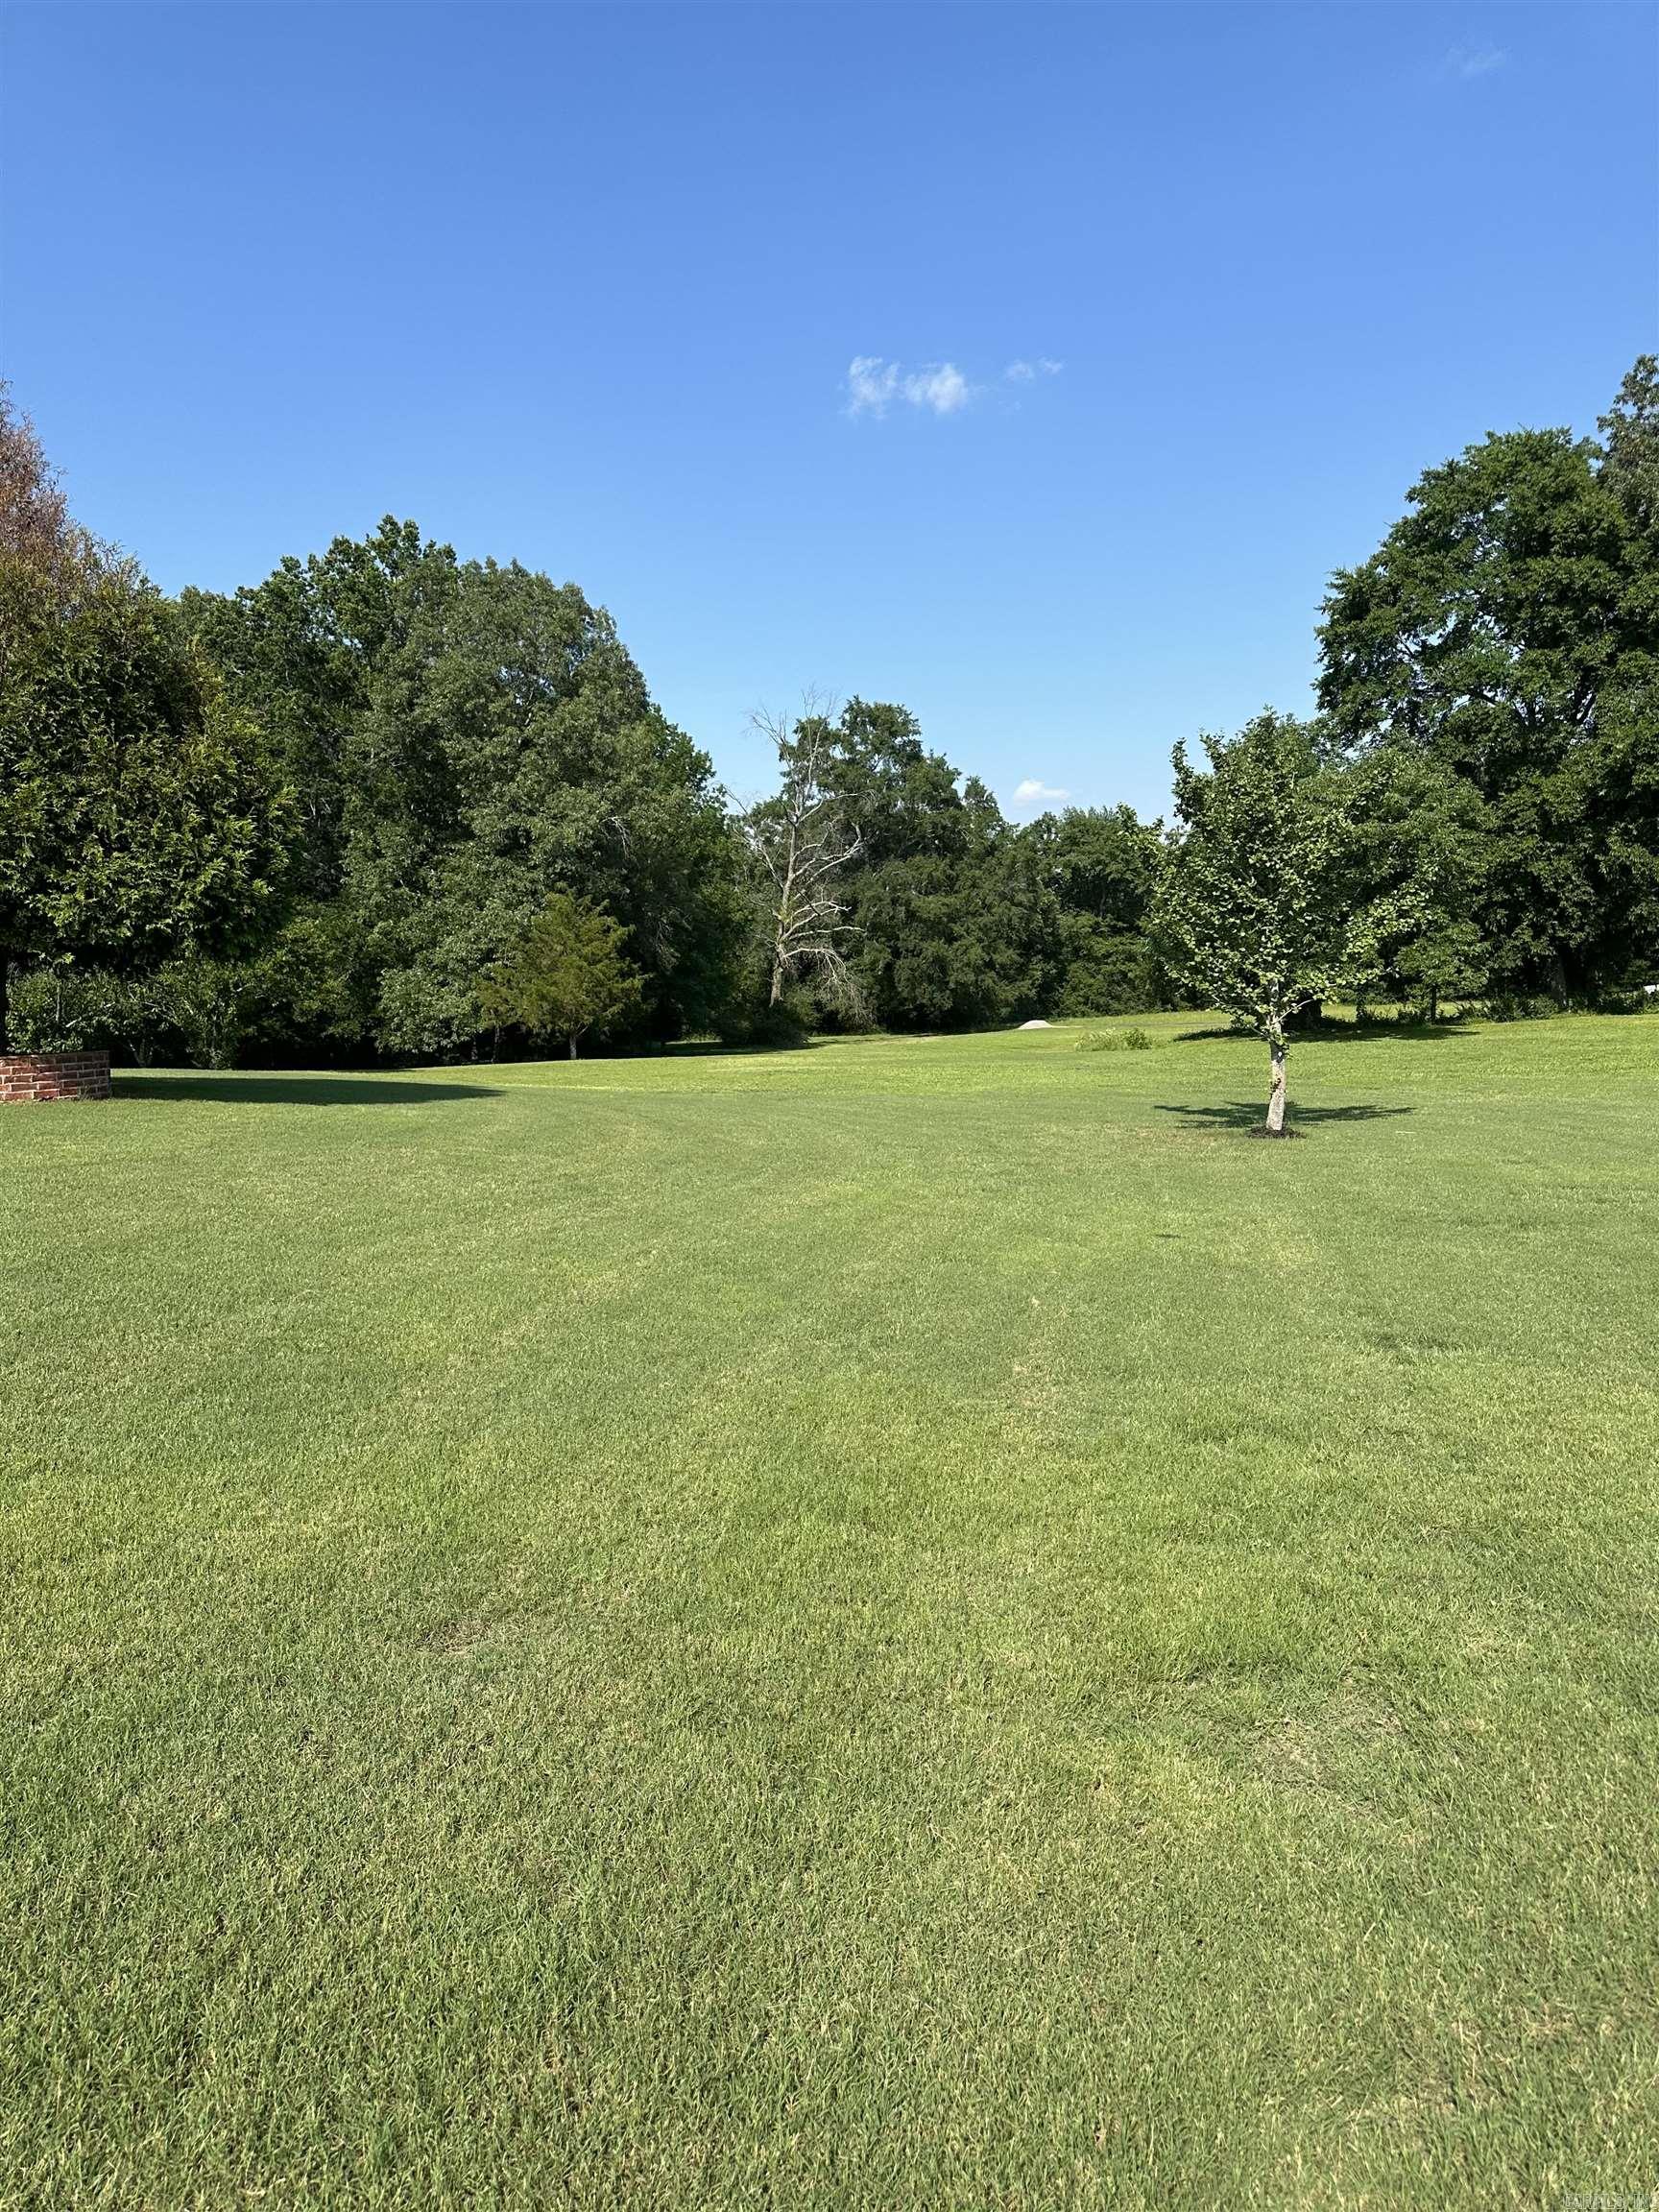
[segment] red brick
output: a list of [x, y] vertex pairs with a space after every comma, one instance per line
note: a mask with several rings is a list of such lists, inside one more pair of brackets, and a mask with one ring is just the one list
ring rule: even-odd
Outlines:
[[107, 1099], [110, 1094], [108, 1054], [91, 1051], [57, 1054], [0, 1054], [0, 1103], [44, 1102]]

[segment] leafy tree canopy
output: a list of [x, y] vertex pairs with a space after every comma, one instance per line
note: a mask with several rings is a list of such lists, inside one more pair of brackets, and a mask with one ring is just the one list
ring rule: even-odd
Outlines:
[[1409, 495], [1409, 511], [1368, 562], [1334, 576], [1320, 632], [1320, 698], [1339, 745], [1354, 755], [1382, 742], [1414, 750], [1465, 784], [1481, 810], [1483, 856], [1467, 919], [1483, 947], [1482, 963], [1504, 986], [1568, 995], [1617, 980], [1659, 952], [1650, 930], [1653, 812], [1647, 768], [1655, 740], [1651, 710], [1659, 636], [1659, 543], [1651, 525], [1655, 431], [1655, 371], [1640, 362], [1605, 425], [1607, 447], [1556, 429], [1498, 434], [1424, 474]]
[[570, 1057], [577, 1057], [578, 1042], [590, 1028], [613, 1022], [638, 1000], [642, 978], [623, 951], [629, 932], [601, 909], [561, 892], [552, 896], [508, 952], [486, 972], [478, 986], [479, 1012], [486, 1023], [516, 1026], [536, 1039], [562, 1034], [567, 1041]]
[[746, 926], [735, 845], [709, 758], [661, 714], [608, 615], [580, 592], [515, 564], [467, 563], [391, 517], [364, 541], [343, 541], [228, 600], [186, 594], [186, 614], [241, 696], [264, 699], [296, 782], [307, 795], [296, 877], [304, 889], [292, 920], [317, 956], [301, 965], [335, 1031], [398, 1053], [456, 1053], [478, 1032], [474, 983], [557, 887], [606, 907], [629, 932], [643, 977], [637, 1021], [657, 1036], [708, 1022], [723, 999]]
[[13, 961], [98, 960], [113, 972], [131, 972], [181, 950], [218, 948], [245, 939], [280, 877], [288, 822], [287, 799], [255, 720], [233, 704], [173, 610], [130, 563], [118, 560], [72, 525], [29, 429], [0, 401], [0, 1044], [6, 1036], [7, 979]]
[[1373, 972], [1378, 916], [1355, 910], [1349, 877], [1353, 841], [1347, 791], [1340, 774], [1325, 765], [1312, 729], [1293, 718], [1264, 711], [1233, 739], [1206, 737], [1209, 769], [1194, 767], [1181, 745], [1174, 752], [1175, 827], [1159, 898], [1158, 916], [1176, 969], [1207, 1003], [1227, 1009], [1268, 1042], [1272, 1065], [1267, 1128], [1277, 1135], [1284, 1127], [1286, 1060], [1294, 1018]]

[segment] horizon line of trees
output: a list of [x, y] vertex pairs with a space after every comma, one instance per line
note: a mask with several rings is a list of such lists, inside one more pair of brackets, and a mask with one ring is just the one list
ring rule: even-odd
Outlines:
[[760, 723], [778, 757], [777, 791], [742, 809], [718, 785], [709, 757], [661, 713], [605, 611], [517, 563], [469, 562], [393, 517], [232, 593], [158, 593], [134, 564], [78, 529], [29, 424], [0, 397], [0, 1042], [30, 1049], [101, 1043], [136, 1061], [451, 1060], [594, 1039], [626, 1050], [706, 1033], [733, 1042], [783, 1042], [812, 1029], [938, 1029], [1219, 1002], [1270, 1040], [1338, 991], [1435, 1018], [1450, 1001], [1623, 1005], [1659, 974], [1659, 368], [1643, 356], [1591, 440], [1558, 430], [1500, 432], [1423, 475], [1378, 552], [1333, 577], [1319, 628], [1318, 709], [1307, 719], [1263, 712], [1236, 737], [1205, 736], [1203, 766], [1177, 747], [1171, 825], [1119, 807], [1073, 808], [1013, 825], [980, 779], [960, 775], [902, 705], [854, 699]]

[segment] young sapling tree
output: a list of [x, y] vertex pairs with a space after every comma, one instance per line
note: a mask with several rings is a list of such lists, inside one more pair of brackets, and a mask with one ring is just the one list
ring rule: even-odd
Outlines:
[[642, 977], [623, 950], [629, 932], [602, 908], [563, 892], [551, 897], [529, 925], [513, 950], [485, 973], [478, 985], [479, 1009], [484, 1021], [496, 1027], [517, 1027], [533, 1038], [564, 1035], [572, 1060], [578, 1056], [579, 1040], [592, 1027], [613, 1022], [639, 1000]]
[[1298, 1015], [1363, 980], [1374, 967], [1378, 914], [1373, 907], [1355, 913], [1347, 868], [1350, 845], [1347, 799], [1340, 772], [1323, 765], [1310, 729], [1293, 718], [1266, 711], [1235, 738], [1205, 737], [1208, 770], [1194, 767], [1179, 744], [1174, 753], [1175, 823], [1157, 903], [1158, 921], [1175, 974], [1209, 1000], [1249, 1024], [1269, 1046], [1269, 1078], [1265, 1134], [1285, 1135], [1290, 1027]]

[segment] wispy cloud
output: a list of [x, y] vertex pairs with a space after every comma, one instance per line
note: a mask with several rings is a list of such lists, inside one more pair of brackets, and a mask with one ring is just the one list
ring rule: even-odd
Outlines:
[[848, 412], [854, 416], [867, 412], [878, 416], [884, 414], [898, 391], [900, 373], [898, 365], [884, 362], [879, 357], [861, 356], [854, 358], [847, 373]]
[[1052, 808], [1067, 805], [1072, 795], [1065, 787], [1049, 786], [1035, 777], [1026, 777], [1018, 783], [1010, 797], [1010, 812], [1033, 816]]
[[1005, 409], [1017, 409], [1020, 403], [1005, 387], [1024, 387], [1061, 373], [1063, 362], [1045, 356], [1022, 357], [1009, 363], [998, 375], [976, 383], [951, 360], [912, 369], [882, 356], [858, 355], [850, 362], [845, 383], [845, 412], [852, 417], [884, 418], [895, 406], [903, 405], [939, 417], [956, 415], [982, 398], [998, 399]]
[[854, 416], [868, 414], [882, 418], [897, 399], [938, 416], [952, 415], [967, 406], [974, 393], [967, 377], [953, 363], [946, 362], [908, 372], [900, 364], [876, 356], [856, 356], [851, 362], [847, 375], [847, 412]]
[[1508, 60], [1507, 51], [1500, 47], [1461, 40], [1447, 51], [1442, 65], [1445, 74], [1466, 81], [1487, 76], [1503, 67]]

